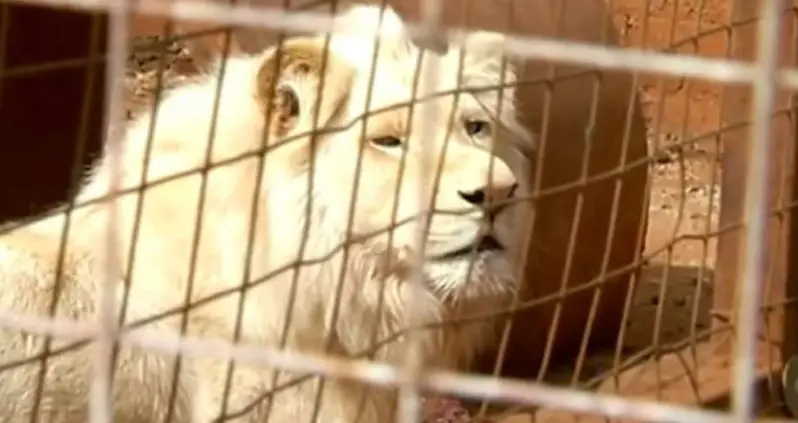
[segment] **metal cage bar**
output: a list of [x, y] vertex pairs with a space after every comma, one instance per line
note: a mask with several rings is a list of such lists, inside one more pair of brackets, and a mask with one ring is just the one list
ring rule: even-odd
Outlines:
[[[755, 363], [757, 383], [746, 384], [746, 389], [756, 385], [759, 395], [752, 391], [738, 392], [737, 396], [760, 397], [768, 391], [772, 397], [782, 363], [797, 351], [795, 334], [797, 330], [794, 303], [796, 287], [792, 273], [794, 233], [792, 216], [795, 152], [795, 125], [791, 92], [776, 85], [769, 101], [746, 86], [727, 87], [726, 101], [723, 107], [724, 119], [730, 124], [747, 121], [749, 115], [759, 114], [753, 126], [728, 132], [722, 137], [726, 146], [723, 156], [722, 168], [735, 170], [722, 172], [722, 192], [719, 227], [723, 228], [749, 221], [752, 203], [756, 203], [767, 210], [765, 220], [755, 223], [763, 225], [759, 230], [764, 254], [762, 261], [744, 274], [734, 264], [750, 258], [750, 233], [744, 235], [736, 231], [725, 232], [719, 239], [714, 308], [737, 324], [745, 321], [745, 336], [757, 336], [756, 340], [748, 340], [758, 346], [735, 344]], [[735, 57], [745, 61], [766, 60], [779, 67], [795, 67], [795, 20], [789, 2], [738, 2], [733, 19], [744, 20], [760, 17], [759, 24], [742, 26], [733, 31]], [[760, 306], [757, 314], [734, 316], [732, 310], [739, 306], [752, 307], [752, 295], [761, 304], [783, 304], [783, 307], [769, 308]], [[756, 200], [749, 200], [749, 187], [743, 178], [755, 178], [754, 173], [768, 180], [759, 182], [767, 186]], [[772, 160], [766, 168], [757, 168], [752, 156], [754, 147], [760, 155], [767, 149]], [[760, 108], [768, 101], [773, 105], [766, 117]], [[731, 352], [733, 346], [719, 339], [725, 353]], [[759, 40], [755, 42], [753, 32], [758, 28]], [[767, 45], [766, 37], [779, 40]], [[726, 318], [714, 321], [716, 325], [722, 325]], [[753, 278], [759, 282], [751, 285], [749, 278]], [[772, 26], [764, 24], [769, 19]], [[761, 125], [766, 120], [769, 126]]]

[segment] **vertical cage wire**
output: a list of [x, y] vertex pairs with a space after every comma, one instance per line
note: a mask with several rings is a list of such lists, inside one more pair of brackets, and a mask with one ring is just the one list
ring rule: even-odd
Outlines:
[[779, 57], [781, 19], [779, 15], [784, 2], [774, 0], [761, 2], [760, 9], [762, 16], [758, 29], [756, 66], [753, 78], [753, 101], [751, 113], [752, 127], [750, 134], [743, 217], [744, 227], [743, 236], [745, 241], [739, 245], [742, 250], [737, 286], [737, 337], [735, 346], [737, 356], [734, 372], [733, 412], [735, 421], [746, 422], [754, 417], [754, 378], [755, 356], [761, 293], [764, 269], [770, 184], [769, 172], [772, 117], [776, 87], [773, 77], [777, 69]]
[[[93, 379], [90, 394], [90, 418], [92, 423], [103, 423], [113, 421], [113, 412], [112, 381], [115, 357], [114, 350], [117, 340], [118, 323], [116, 317], [115, 284], [122, 279], [122, 272], [118, 258], [118, 206], [117, 201], [110, 200], [106, 204], [103, 216], [107, 221], [104, 255], [101, 259], [104, 263], [104, 272], [97, 326], [96, 354]], [[123, 136], [125, 115], [123, 86], [127, 63], [129, 38], [128, 21], [130, 14], [130, 2], [126, 0], [109, 3], [108, 47], [109, 51], [106, 74], [106, 84], [105, 145], [114, 145], [119, 143]], [[109, 189], [112, 194], [120, 190], [122, 166], [119, 148], [107, 148], [107, 163], [110, 173]]]
[[[429, 171], [433, 163], [430, 142], [421, 142], [420, 150], [422, 165], [416, 168], [418, 219], [415, 223], [415, 231], [413, 243], [419, 258], [415, 266], [410, 288], [412, 308], [420, 303], [424, 280], [423, 260], [430, 221], [430, 206], [434, 204], [427, 188], [432, 176]], [[419, 378], [422, 377], [423, 365], [418, 336], [414, 321], [408, 334], [408, 350], [404, 359], [404, 369], [403, 382], [399, 387], [399, 399], [397, 407], [397, 423], [417, 423], [421, 417], [421, 396]], [[442, 10], [442, 0], [418, 0], [422, 13], [422, 26], [428, 42], [438, 33]], [[440, 58], [433, 57], [427, 49], [422, 48], [418, 59], [421, 73], [419, 81], [423, 94], [438, 84], [439, 75], [435, 65]], [[438, 135], [435, 130], [435, 125], [440, 118], [437, 108], [432, 106], [429, 110], [430, 115], [423, 118], [420, 131], [422, 140], [434, 140]], [[413, 310], [413, 315], [418, 316], [420, 310]]]
[[[781, 2], [763, 2], [763, 18], [759, 25], [759, 58], [752, 65], [721, 60], [701, 59], [656, 53], [629, 51], [524, 37], [509, 37], [508, 51], [522, 56], [590, 65], [611, 69], [629, 69], [681, 74], [721, 81], [751, 83], [755, 90], [748, 176], [745, 222], [745, 254], [740, 266], [737, 353], [734, 421], [750, 421], [752, 417], [753, 355], [757, 327], [765, 233], [768, 186], [767, 169], [773, 97], [779, 83], [792, 88], [798, 87], [798, 72], [777, 70]], [[407, 358], [404, 370], [370, 362], [329, 358], [267, 348], [255, 348], [187, 338], [167, 337], [144, 331], [135, 331], [119, 336], [128, 344], [151, 348], [174, 354], [221, 356], [246, 362], [267, 363], [276, 367], [363, 380], [370, 383], [398, 386], [403, 390], [400, 419], [406, 423], [417, 420], [421, 387], [471, 397], [488, 397], [537, 405], [653, 421], [664, 420], [678, 422], [710, 421], [715, 422], [728, 421], [728, 416], [718, 412], [694, 410], [652, 402], [627, 400], [619, 397], [581, 393], [577, 391], [483, 377], [429, 371], [422, 378], [420, 365], [412, 355]], [[97, 335], [97, 352], [91, 400], [92, 422], [111, 421], [110, 375], [113, 366], [112, 351], [117, 335], [112, 283], [120, 278], [119, 264], [115, 260], [116, 213], [114, 200], [108, 206], [105, 286]], [[140, 3], [137, 7], [149, 13], [167, 15], [174, 18], [205, 17], [237, 24], [285, 29], [319, 30], [330, 26], [329, 17], [310, 13], [199, 4], [178, 1], [171, 5], [157, 2]], [[97, 10], [107, 7], [110, 12], [107, 118], [107, 142], [114, 142], [119, 136], [123, 114], [120, 90], [127, 54], [127, 18], [132, 6], [125, 0], [108, 5], [98, 0], [36, 0], [32, 3], [45, 3]], [[419, 25], [409, 25], [411, 32], [427, 37], [435, 29], [442, 0], [421, 3], [425, 20]], [[65, 331], [87, 332], [78, 325], [65, 329], [56, 322], [28, 325], [35, 330], [63, 337]], [[120, 159], [113, 148], [108, 150], [107, 159], [113, 175], [117, 175]], [[424, 77], [426, 86], [434, 86], [436, 75], [430, 69]], [[18, 320], [0, 318], [4, 327], [17, 326]], [[428, 177], [422, 165], [421, 192]], [[117, 191], [117, 178], [112, 178], [111, 191]], [[428, 200], [425, 195], [421, 199], [422, 211]], [[426, 125], [428, 134], [433, 134], [431, 125]]]

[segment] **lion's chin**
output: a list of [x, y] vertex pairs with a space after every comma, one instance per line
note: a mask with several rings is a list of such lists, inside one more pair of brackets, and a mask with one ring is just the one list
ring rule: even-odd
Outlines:
[[450, 258], [427, 262], [424, 266], [425, 279], [429, 290], [441, 299], [454, 300], [477, 299], [481, 297], [488, 297], [503, 296], [513, 291], [515, 287], [511, 264], [503, 251], [487, 250], [457, 256]]

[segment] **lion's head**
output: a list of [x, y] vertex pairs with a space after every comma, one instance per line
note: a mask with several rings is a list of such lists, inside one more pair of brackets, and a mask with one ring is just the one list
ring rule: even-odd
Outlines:
[[[493, 231], [496, 220], [506, 220], [507, 206], [516, 192], [519, 183], [507, 163], [491, 152], [502, 143], [533, 142], [517, 121], [513, 87], [516, 67], [504, 55], [502, 35], [482, 31], [463, 37], [440, 54], [418, 48], [407, 35], [403, 24], [391, 9], [386, 9], [379, 27], [379, 7], [355, 7], [341, 18], [343, 30], [353, 27], [379, 29], [382, 35], [375, 55], [375, 36], [334, 32], [325, 57], [325, 38], [294, 40], [283, 45], [280, 68], [289, 70], [276, 83], [277, 112], [272, 123], [293, 122], [283, 135], [290, 140], [292, 133], [303, 133], [314, 125], [323, 129], [314, 142], [301, 144], [297, 161], [302, 170], [296, 179], [306, 188], [309, 170], [314, 173], [312, 201], [320, 222], [341, 241], [350, 230], [361, 250], [379, 255], [389, 251], [398, 263], [412, 263], [401, 258], [423, 258], [429, 293], [439, 300], [482, 300], [488, 292], [507, 294], [513, 284], [504, 249], [507, 241]], [[427, 198], [433, 210], [422, 252], [416, 245], [420, 199]], [[274, 60], [265, 61], [260, 80], [274, 83]], [[324, 61], [324, 88], [319, 90]], [[407, 280], [393, 269], [396, 280]], [[316, 152], [306, 154], [313, 143]], [[393, 221], [398, 224], [390, 234]]]

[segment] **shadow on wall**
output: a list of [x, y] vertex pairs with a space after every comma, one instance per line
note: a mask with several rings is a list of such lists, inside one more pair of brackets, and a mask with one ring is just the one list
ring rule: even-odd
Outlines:
[[[713, 269], [705, 268], [702, 275], [699, 267], [691, 266], [668, 265], [661, 262], [653, 262], [643, 268], [634, 299], [628, 317], [624, 322], [625, 330], [621, 362], [636, 357], [644, 356], [646, 351], [651, 351], [657, 348], [665, 354], [690, 346], [691, 328], [695, 328], [695, 334], [708, 333], [712, 322], [711, 312], [713, 293]], [[581, 383], [611, 372], [614, 364], [614, 348], [604, 348], [590, 353], [586, 359], [584, 369], [578, 379]], [[570, 359], [564, 359], [545, 378], [552, 382], [566, 384], [570, 382], [578, 356], [574, 356]], [[657, 315], [661, 316], [657, 323]]]
[[[673, 382], [682, 381], [687, 373], [682, 366], [684, 362], [673, 363], [674, 352], [681, 356], [689, 356], [691, 328], [695, 327], [697, 337], [710, 330], [714, 271], [707, 267], [702, 274], [699, 267], [672, 265], [660, 262], [653, 262], [641, 268], [641, 275], [629, 314], [624, 322], [625, 333], [619, 361], [626, 394], [640, 395], [644, 392], [653, 394], [656, 384], [651, 374], [655, 366], [635, 367], [655, 356], [651, 352], [657, 348], [660, 352], [659, 356], [670, 356], [669, 365], [663, 365], [664, 379]], [[579, 358], [577, 353], [559, 356], [553, 355], [554, 360], [542, 377], [546, 382], [559, 386], [573, 386], [574, 380], [577, 387], [603, 392], [607, 394], [617, 394], [613, 383], [613, 375], [619, 373], [615, 365], [615, 349], [613, 345], [605, 345], [598, 348], [589, 349], [582, 363], [579, 375], [575, 375]], [[508, 407], [502, 403], [489, 403], [490, 415], [510, 412], [533, 411], [535, 407]], [[572, 415], [564, 412], [555, 419], [540, 418], [536, 421], [572, 421]], [[474, 413], [482, 403], [478, 401], [465, 401], [466, 407]], [[658, 334], [655, 330], [657, 315], [661, 315]], [[589, 422], [605, 420], [597, 419]]]

